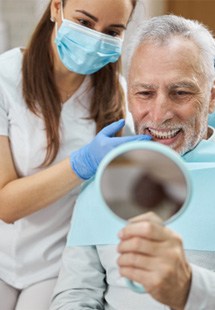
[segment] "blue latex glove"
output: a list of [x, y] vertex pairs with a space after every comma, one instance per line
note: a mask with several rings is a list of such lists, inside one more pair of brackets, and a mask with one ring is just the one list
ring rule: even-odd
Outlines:
[[70, 156], [70, 163], [73, 170], [80, 178], [86, 180], [92, 177], [96, 172], [97, 168], [99, 164], [106, 154], [114, 148], [126, 142], [135, 141], [147, 140], [151, 140], [151, 136], [147, 135], [139, 135], [120, 137], [113, 137], [120, 129], [122, 129], [125, 124], [125, 119], [120, 120], [112, 123], [101, 130], [95, 137], [92, 142], [86, 145], [78, 150], [73, 152]]

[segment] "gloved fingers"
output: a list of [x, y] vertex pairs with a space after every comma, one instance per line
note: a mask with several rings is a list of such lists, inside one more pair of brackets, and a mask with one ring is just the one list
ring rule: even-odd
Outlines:
[[100, 132], [101, 133], [106, 136], [111, 137], [115, 135], [119, 130], [123, 128], [125, 124], [125, 120], [124, 119], [120, 119], [120, 120], [114, 122], [107, 126], [103, 128]]
[[113, 141], [113, 139], [116, 141], [114, 141], [116, 145], [119, 144], [126, 143], [124, 142], [140, 141], [148, 141], [152, 140], [152, 137], [149, 135], [134, 135], [132, 136], [128, 136], [122, 137], [112, 138]]

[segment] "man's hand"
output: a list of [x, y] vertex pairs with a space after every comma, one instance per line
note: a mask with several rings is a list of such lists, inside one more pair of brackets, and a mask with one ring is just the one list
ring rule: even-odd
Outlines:
[[183, 310], [189, 293], [191, 282], [191, 269], [185, 257], [181, 238], [175, 233], [163, 225], [161, 219], [151, 212], [132, 219], [129, 223], [119, 234], [121, 240], [118, 247], [119, 257], [118, 259], [119, 271], [122, 276], [142, 284], [146, 290], [153, 298], [162, 303], [167, 305], [173, 309], [178, 310]]

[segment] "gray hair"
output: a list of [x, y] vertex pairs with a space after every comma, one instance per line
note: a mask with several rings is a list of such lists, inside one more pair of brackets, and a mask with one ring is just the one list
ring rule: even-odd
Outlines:
[[189, 39], [196, 45], [199, 50], [200, 58], [200, 66], [201, 70], [208, 80], [213, 83], [215, 76], [214, 62], [215, 56], [215, 41], [211, 32], [204, 25], [197, 21], [193, 20], [185, 19], [185, 18], [173, 15], [164, 15], [162, 16], [154, 17], [139, 24], [137, 31], [133, 34], [133, 38], [131, 42], [127, 48], [127, 73], [134, 53], [138, 46], [146, 41], [151, 42], [154, 44], [163, 44], [174, 36], [180, 36], [184, 38]]

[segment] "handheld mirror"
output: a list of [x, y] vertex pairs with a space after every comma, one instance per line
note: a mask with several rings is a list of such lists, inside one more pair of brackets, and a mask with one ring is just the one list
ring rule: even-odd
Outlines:
[[[131, 142], [120, 146], [108, 154], [101, 164], [97, 173], [98, 186], [102, 196], [106, 204], [115, 215], [125, 220], [147, 212], [152, 211], [158, 215], [163, 220], [164, 224], [168, 223], [180, 215], [186, 207], [189, 201], [191, 188], [189, 176], [187, 170], [183, 161], [179, 155], [168, 147], [155, 142]], [[144, 288], [138, 284], [128, 280], [128, 285], [136, 291], [144, 292]]]

